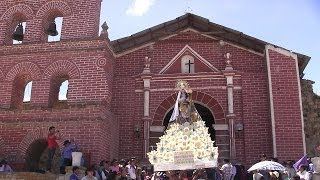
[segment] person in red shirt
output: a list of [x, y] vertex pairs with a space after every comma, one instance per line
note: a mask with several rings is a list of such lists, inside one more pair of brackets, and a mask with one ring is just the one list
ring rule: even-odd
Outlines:
[[56, 140], [59, 140], [61, 138], [59, 130], [56, 131], [55, 127], [54, 126], [50, 126], [52, 127], [49, 127], [49, 132], [47, 140], [48, 144], [48, 156], [47, 167], [47, 171], [51, 171], [52, 163], [53, 158], [56, 150], [58, 148], [58, 144]]

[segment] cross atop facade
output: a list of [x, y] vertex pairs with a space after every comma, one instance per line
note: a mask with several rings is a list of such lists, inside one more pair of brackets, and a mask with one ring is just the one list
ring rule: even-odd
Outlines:
[[191, 66], [195, 66], [194, 65], [193, 61], [192, 63], [191, 60], [188, 60], [188, 62], [184, 64], [187, 66], [188, 66], [188, 72], [191, 73]]

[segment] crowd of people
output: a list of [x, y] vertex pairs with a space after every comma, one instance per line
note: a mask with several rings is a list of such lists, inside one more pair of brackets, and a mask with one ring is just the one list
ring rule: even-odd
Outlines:
[[[289, 160], [282, 163], [282, 164], [285, 168], [285, 170], [283, 171], [279, 171], [261, 170], [257, 170], [252, 172], [252, 179], [255, 180], [311, 180], [312, 178], [313, 171], [314, 171], [312, 162], [311, 162], [310, 158], [306, 158], [306, 162], [301, 163], [297, 162], [297, 163], [293, 160]], [[272, 158], [268, 159], [266, 155], [264, 153], [261, 157], [261, 161], [265, 161], [266, 160], [278, 162], [278, 158]]]
[[[132, 158], [127, 161], [123, 159], [119, 161], [119, 162], [115, 159], [110, 162], [104, 160], [100, 162], [99, 167], [96, 163], [86, 170], [86, 176], [81, 179], [84, 180], [116, 180], [129, 179], [136, 180], [159, 179], [188, 180], [201, 179], [234, 180], [294, 180], [299, 179], [306, 180], [310, 180], [313, 169], [310, 160], [307, 165], [305, 164], [300, 164], [299, 167], [294, 167], [294, 161], [287, 161], [282, 164], [285, 166], [285, 171], [254, 170], [254, 171], [248, 173], [244, 166], [231, 164], [229, 159], [224, 159], [223, 166], [212, 169], [199, 169], [192, 171], [174, 171], [154, 173], [152, 174], [144, 168], [139, 167], [135, 158]], [[48, 141], [48, 159], [47, 170], [50, 171], [52, 164], [52, 159], [58, 145], [56, 140], [61, 139], [60, 133], [53, 126], [49, 128]], [[63, 163], [61, 173], [65, 173], [64, 167], [72, 165], [72, 152], [79, 150], [78, 146], [72, 141], [66, 140], [64, 143], [64, 147], [62, 155], [63, 159]], [[277, 162], [277, 158], [272, 158], [268, 159], [266, 155], [262, 154], [259, 161], [271, 160]], [[74, 168], [73, 180], [77, 180], [77, 167]]]
[[[150, 180], [197, 180], [201, 179], [216, 180], [300, 180], [312, 180], [313, 165], [308, 158], [306, 162], [298, 164], [291, 160], [282, 163], [286, 171], [255, 170], [250, 172], [242, 165], [232, 164], [229, 159], [225, 159], [221, 166], [214, 168], [178, 171], [175, 170], [163, 172], [153, 172], [151, 168], [143, 167], [139, 166], [138, 160], [133, 157], [127, 160], [123, 159], [119, 160], [114, 159], [110, 162], [106, 160], [102, 160], [99, 164], [94, 164], [87, 168], [84, 178], [81, 176], [79, 167], [75, 166], [73, 168], [73, 173], [70, 177], [70, 180]], [[60, 132], [53, 127], [49, 127], [48, 142], [48, 152], [47, 171], [51, 171], [52, 164], [52, 160], [58, 147], [57, 139], [61, 139]], [[73, 140], [65, 140], [63, 144], [63, 151], [61, 155], [62, 161], [60, 172], [65, 174], [65, 167], [72, 165], [72, 152], [79, 151], [79, 148]], [[11, 168], [6, 160], [0, 160], [0, 172], [12, 172]], [[257, 162], [268, 160], [278, 162], [277, 158], [268, 158], [264, 153]]]
[[190, 170], [180, 171], [154, 172], [146, 167], [141, 167], [137, 164], [137, 160], [133, 157], [129, 160], [122, 159], [119, 161], [114, 159], [110, 162], [104, 160], [100, 162], [99, 166], [95, 164], [87, 169], [84, 177], [80, 179], [79, 177], [80, 173], [79, 171], [79, 167], [73, 167], [73, 173], [70, 177], [70, 180], [168, 180], [166, 179], [175, 180], [188, 180], [209, 179], [213, 179], [207, 173], [207, 169], [199, 169], [192, 171]]

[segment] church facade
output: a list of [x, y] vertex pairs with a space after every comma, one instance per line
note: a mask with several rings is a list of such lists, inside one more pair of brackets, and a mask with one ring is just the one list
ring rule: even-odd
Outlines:
[[[300, 79], [310, 57], [277, 46], [244, 34], [238, 31], [213, 23], [202, 17], [192, 14], [186, 14], [168, 22], [163, 23], [127, 37], [112, 41], [108, 39], [107, 25], [103, 23], [102, 30], [99, 36], [99, 23], [101, 0], [55, 1], [40, 0], [34, 1], [19, 1], [5, 0], [0, 9], [0, 133], [0, 157], [5, 157], [17, 167], [25, 168], [33, 163], [39, 163], [40, 154], [45, 153], [48, 128], [53, 125], [63, 134], [59, 144], [61, 149], [64, 140], [73, 139], [78, 143], [88, 163], [96, 163], [104, 159], [136, 157], [141, 160], [146, 159], [146, 153], [153, 149], [167, 126], [177, 95], [175, 85], [178, 80], [186, 80], [193, 91], [192, 97], [199, 113], [209, 129], [211, 137], [219, 148], [219, 159], [230, 158], [234, 161], [246, 164], [254, 163], [262, 153], [270, 157], [276, 157], [280, 160], [299, 159], [305, 152], [304, 129], [300, 85]], [[56, 17], [63, 17], [60, 42], [48, 42], [47, 30]], [[25, 23], [22, 43], [13, 44], [12, 34], [21, 22]], [[60, 85], [68, 79], [68, 88], [67, 99], [59, 100]], [[29, 101], [23, 101], [25, 87], [32, 81], [31, 97]]]

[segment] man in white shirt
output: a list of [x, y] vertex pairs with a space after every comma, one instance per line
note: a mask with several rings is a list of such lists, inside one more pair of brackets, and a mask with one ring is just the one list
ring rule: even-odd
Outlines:
[[307, 170], [307, 166], [303, 165], [301, 165], [298, 170], [296, 174], [300, 177], [300, 180], [310, 180], [310, 176], [311, 177], [309, 172]]
[[130, 163], [126, 166], [128, 174], [129, 174], [130, 178], [130, 179], [135, 180], [136, 178], [136, 167], [137, 169], [136, 164], [136, 160], [134, 159], [132, 159], [128, 162]]
[[220, 169], [221, 173], [222, 171], [223, 179], [226, 180], [231, 180], [232, 176], [232, 164], [231, 164], [229, 159], [224, 159], [224, 163]]
[[235, 175], [236, 177], [237, 170], [235, 165], [232, 165], [231, 173], [232, 175], [231, 180], [234, 180]]
[[263, 175], [256, 170], [254, 170], [253, 173], [253, 180], [260, 180], [262, 176], [263, 178]]

